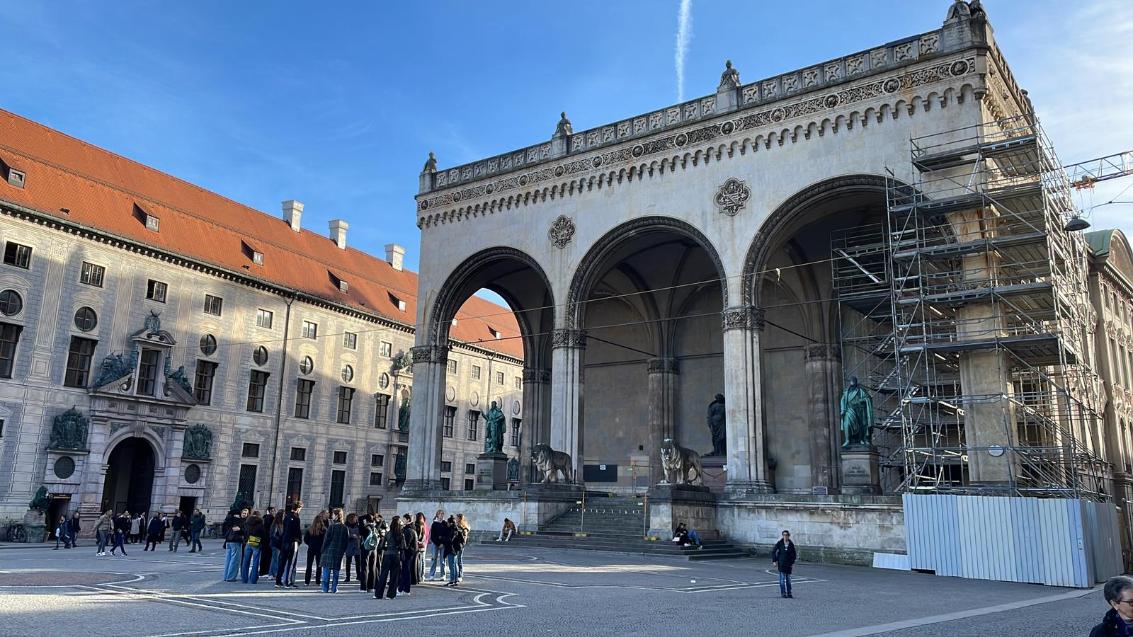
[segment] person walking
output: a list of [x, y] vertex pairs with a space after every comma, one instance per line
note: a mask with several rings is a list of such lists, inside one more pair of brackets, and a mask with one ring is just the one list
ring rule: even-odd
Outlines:
[[203, 549], [200, 539], [200, 537], [205, 528], [207, 523], [204, 514], [200, 509], [196, 509], [193, 514], [189, 524], [190, 536], [190, 553], [201, 552]]
[[797, 558], [797, 550], [788, 530], [784, 530], [781, 538], [774, 547], [771, 554], [772, 563], [777, 567], [779, 574], [779, 582], [780, 590], [782, 598], [793, 598], [791, 583], [791, 576], [794, 564]]
[[125, 545], [125, 541], [129, 531], [130, 515], [127, 511], [113, 519], [113, 536], [111, 554], [115, 554], [115, 548], [121, 548], [123, 555], [126, 555]]
[[146, 533], [146, 544], [143, 551], [155, 551], [157, 546], [160, 542], [161, 532], [164, 527], [163, 514], [159, 513], [153, 516], [149, 521]]
[[270, 539], [276, 516], [276, 508], [269, 505], [263, 517], [263, 521], [265, 532], [265, 537], [261, 545], [260, 577], [270, 575], [274, 578], [274, 572], [271, 568], [272, 561], [277, 559], [276, 550]]
[[410, 596], [412, 582], [416, 572], [416, 565], [418, 553], [418, 537], [412, 517], [408, 513], [403, 516], [402, 521], [403, 548], [401, 554], [402, 563], [398, 591]]
[[107, 543], [110, 541], [110, 536], [113, 526], [112, 511], [108, 509], [97, 519], [94, 529], [95, 530], [97, 546], [96, 556], [105, 556]]
[[1133, 578], [1125, 575], [1118, 575], [1107, 580], [1103, 588], [1103, 595], [1106, 602], [1110, 607], [1103, 617], [1102, 621], [1091, 630], [1088, 637], [1122, 637], [1133, 635]]
[[71, 517], [68, 529], [70, 536], [70, 543], [71, 547], [77, 547], [77, 538], [81, 529], [80, 516], [78, 511], [75, 511]]
[[259, 566], [261, 546], [264, 541], [265, 535], [262, 517], [254, 510], [244, 526], [245, 536], [245, 541], [241, 560], [240, 577], [241, 582], [247, 584], [257, 584], [259, 576]]
[[284, 587], [295, 588], [294, 577], [297, 566], [297, 556], [298, 548], [302, 539], [302, 528], [299, 515], [303, 506], [301, 501], [296, 501], [287, 506], [287, 511], [283, 518], [281, 533], [281, 553], [275, 581], [277, 587]]
[[56, 544], [53, 550], [58, 550], [61, 542], [67, 549], [71, 548], [68, 528], [69, 524], [68, 518], [64, 515], [60, 515], [55, 531]]
[[304, 534], [303, 540], [307, 547], [306, 556], [305, 585], [309, 586], [311, 582], [312, 570], [312, 564], [315, 570], [315, 582], [317, 586], [321, 581], [321, 555], [326, 529], [324, 519], [321, 513], [316, 515]]
[[337, 593], [340, 570], [348, 541], [348, 531], [343, 521], [341, 509], [337, 508], [330, 513], [330, 524], [323, 535], [320, 560], [322, 570], [321, 577], [321, 589], [323, 593]]
[[361, 562], [360, 559], [360, 537], [358, 517], [355, 513], [351, 513], [346, 516], [345, 524], [348, 532], [348, 541], [345, 553], [345, 583], [351, 582], [351, 567], [353, 563], [360, 579]]
[[384, 594], [386, 598], [392, 599], [396, 598], [400, 574], [401, 562], [400, 558], [404, 539], [401, 526], [401, 517], [394, 516], [385, 537], [379, 577], [375, 584], [374, 597], [381, 598]]
[[172, 518], [171, 523], [171, 531], [169, 539], [168, 548], [169, 551], [177, 551], [177, 547], [179, 543], [180, 539], [183, 522], [182, 511], [177, 511]]
[[246, 533], [245, 529], [246, 519], [239, 516], [233, 516], [226, 524], [225, 531], [225, 548], [226, 554], [224, 572], [224, 582], [237, 582]]
[[[445, 512], [441, 510], [437, 510], [430, 527], [429, 534], [430, 549], [432, 558], [429, 574], [429, 580], [445, 579], [445, 546], [448, 536], [449, 528], [444, 516]], [[439, 564], [439, 577], [437, 572]]]

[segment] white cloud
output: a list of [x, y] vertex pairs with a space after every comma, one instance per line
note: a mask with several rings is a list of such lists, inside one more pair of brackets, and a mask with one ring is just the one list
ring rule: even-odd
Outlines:
[[679, 9], [675, 53], [675, 65], [677, 89], [677, 102], [683, 102], [684, 78], [685, 63], [692, 34], [691, 0], [681, 0]]

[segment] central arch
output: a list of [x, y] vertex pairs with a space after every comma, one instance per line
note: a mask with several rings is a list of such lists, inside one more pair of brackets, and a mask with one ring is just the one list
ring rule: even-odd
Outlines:
[[110, 509], [115, 511], [148, 512], [151, 506], [157, 461], [155, 449], [146, 439], [138, 437], [131, 437], [123, 440], [116, 445], [108, 457], [107, 470], [103, 491], [103, 510]]

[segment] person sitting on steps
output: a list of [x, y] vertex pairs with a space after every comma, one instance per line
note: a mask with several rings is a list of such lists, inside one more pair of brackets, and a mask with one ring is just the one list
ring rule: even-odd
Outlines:
[[673, 541], [678, 543], [682, 547], [691, 544], [695, 544], [698, 550], [703, 550], [703, 544], [699, 535], [695, 530], [689, 529], [685, 523], [681, 521], [674, 532]]
[[515, 524], [509, 518], [505, 518], [499, 537], [496, 540], [496, 542], [508, 542], [510, 539], [517, 531]]

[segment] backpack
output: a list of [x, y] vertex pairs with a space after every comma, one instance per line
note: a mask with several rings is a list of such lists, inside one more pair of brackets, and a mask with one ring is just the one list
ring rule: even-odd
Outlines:
[[373, 551], [377, 546], [377, 536], [378, 532], [374, 529], [370, 529], [370, 531], [366, 537], [362, 542], [362, 548], [366, 551]]

